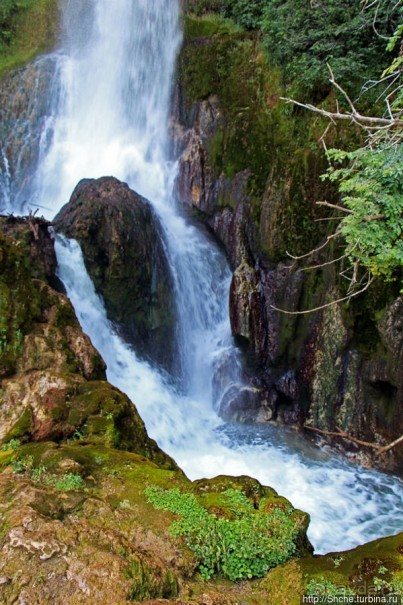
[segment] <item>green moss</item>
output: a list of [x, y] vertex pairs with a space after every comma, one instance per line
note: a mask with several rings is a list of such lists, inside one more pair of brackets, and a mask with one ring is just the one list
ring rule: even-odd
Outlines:
[[26, 408], [20, 417], [9, 432], [7, 434], [5, 438], [5, 442], [8, 442], [13, 439], [18, 439], [23, 437], [27, 435], [32, 431], [33, 423], [32, 412], [30, 408]]
[[[317, 591], [324, 590], [328, 587], [338, 591], [344, 588], [348, 593], [365, 594], [377, 594], [376, 582], [383, 579], [391, 586], [398, 582], [402, 568], [403, 533], [399, 535], [374, 541], [349, 551], [319, 556], [309, 556], [285, 564], [271, 571], [260, 584], [260, 589], [267, 592], [268, 601], [274, 605], [284, 604], [291, 605], [297, 605], [300, 601], [300, 597], [309, 592], [309, 587], [316, 587]], [[388, 588], [386, 593], [392, 589]]]
[[40, 294], [30, 279], [30, 265], [22, 250], [18, 247], [14, 241], [0, 234], [0, 363], [0, 374], [6, 375], [13, 372], [18, 358], [22, 353], [24, 336], [30, 328], [34, 319], [38, 318], [40, 311]]
[[[237, 31], [216, 31], [203, 38], [206, 20], [188, 16], [187, 21], [192, 24], [189, 37], [185, 28], [185, 44], [180, 57], [179, 79], [184, 91], [190, 120], [194, 104], [213, 95], [218, 96], [225, 123], [207, 144], [209, 159], [217, 175], [223, 174], [230, 180], [240, 171], [248, 170], [249, 215], [255, 228], [261, 253], [274, 261], [283, 258], [287, 249], [296, 254], [306, 251], [307, 243], [320, 237], [324, 230], [323, 224], [314, 222], [317, 215], [315, 204], [319, 188], [325, 196], [332, 187], [318, 183], [318, 176], [327, 167], [317, 142], [326, 126], [323, 121], [304, 114], [295, 114], [279, 98], [285, 94], [278, 70], [268, 64], [257, 33]], [[230, 206], [234, 203], [226, 196], [221, 202]], [[270, 181], [269, 194], [262, 198]]]
[[20, 0], [11, 14], [7, 24], [7, 30], [9, 34], [7, 43], [3, 37], [0, 46], [0, 78], [8, 71], [26, 63], [39, 54], [49, 50], [55, 43], [59, 25], [59, 17], [58, 0]]
[[183, 30], [185, 39], [190, 40], [188, 39], [208, 37], [219, 34], [238, 32], [242, 31], [242, 28], [238, 27], [233, 21], [225, 19], [213, 13], [198, 18], [188, 15], [184, 15], [183, 24]]

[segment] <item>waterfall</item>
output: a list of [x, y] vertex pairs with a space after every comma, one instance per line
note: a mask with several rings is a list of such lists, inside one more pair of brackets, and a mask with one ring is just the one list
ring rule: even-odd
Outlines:
[[231, 380], [237, 381], [238, 358], [231, 340], [228, 312], [229, 269], [222, 254], [200, 230], [188, 224], [180, 214], [172, 192], [177, 167], [170, 153], [168, 120], [175, 59], [181, 41], [179, 0], [65, 0], [63, 16], [64, 38], [57, 56], [59, 78], [52, 117], [53, 133], [41, 150], [34, 183], [34, 204], [49, 209], [46, 214], [50, 219], [67, 202], [78, 179], [112, 175], [125, 181], [140, 194], [150, 199], [161, 222], [174, 282], [179, 321], [178, 334], [182, 373], [181, 389], [175, 389], [157, 368], [140, 360], [117, 336], [107, 318], [102, 300], [98, 297], [84, 267], [81, 251], [77, 243], [58, 236], [56, 245], [61, 277], [83, 327], [107, 362], [109, 380], [129, 395], [145, 421], [149, 433], [161, 447], [174, 457], [190, 478], [209, 477], [219, 474], [250, 475], [275, 488], [295, 505], [311, 514], [310, 538], [318, 552], [350, 548], [369, 539], [397, 532], [402, 523], [401, 500], [401, 482], [396, 478], [355, 467], [311, 446], [291, 432], [270, 427], [244, 426], [223, 423], [214, 412], [212, 381], [216, 367], [229, 358], [233, 372]]

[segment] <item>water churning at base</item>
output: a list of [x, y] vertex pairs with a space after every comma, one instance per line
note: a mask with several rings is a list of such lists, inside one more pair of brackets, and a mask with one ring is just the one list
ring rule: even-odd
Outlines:
[[[275, 488], [312, 517], [310, 537], [317, 549], [324, 551], [351, 547], [368, 539], [391, 533], [399, 527], [401, 483], [395, 478], [353, 467], [313, 448], [289, 433], [268, 427], [244, 427], [223, 424], [215, 414], [212, 405], [212, 381], [215, 370], [222, 360], [230, 359], [235, 371], [239, 360], [232, 344], [228, 316], [228, 291], [230, 272], [221, 252], [196, 228], [187, 224], [177, 209], [173, 192], [177, 165], [170, 154], [169, 113], [176, 54], [180, 44], [179, 0], [64, 0], [64, 41], [55, 58], [57, 82], [48, 122], [53, 134], [45, 138], [34, 183], [33, 203], [48, 209], [49, 219], [67, 202], [74, 187], [80, 179], [111, 175], [118, 177], [151, 201], [160, 220], [174, 281], [178, 319], [178, 351], [182, 376], [181, 390], [176, 390], [156, 367], [142, 361], [115, 334], [85, 269], [80, 249], [76, 243], [59, 238], [57, 244], [60, 273], [83, 327], [107, 362], [109, 380], [128, 394], [139, 409], [150, 434], [179, 464], [191, 478], [221, 474], [248, 474]], [[230, 378], [236, 380], [237, 370]]]

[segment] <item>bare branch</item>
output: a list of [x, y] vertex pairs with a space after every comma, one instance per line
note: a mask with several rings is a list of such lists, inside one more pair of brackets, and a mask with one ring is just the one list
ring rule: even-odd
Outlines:
[[316, 204], [320, 206], [326, 206], [335, 209], [351, 214], [352, 212], [351, 210], [347, 209], [346, 208], [339, 205], [334, 204], [324, 201], [317, 201]]
[[334, 234], [327, 236], [325, 243], [318, 247], [310, 251], [306, 254], [299, 256], [295, 256], [291, 255], [287, 250], [286, 252], [287, 256], [288, 256], [294, 260], [298, 260], [309, 257], [310, 256], [316, 252], [321, 250], [326, 247], [330, 240], [331, 240], [340, 235], [340, 233], [336, 231]]
[[340, 216], [336, 216], [338, 217], [327, 217], [316, 219], [314, 219], [314, 222], [333, 221], [337, 220], [339, 221], [346, 217]]
[[280, 312], [287, 315], [302, 315], [312, 313], [329, 307], [334, 305], [348, 300], [361, 294], [367, 290], [373, 282], [375, 278], [371, 277], [365, 286], [361, 289], [342, 298], [337, 299], [325, 304], [318, 307], [303, 311], [289, 311], [275, 307], [273, 304], [269, 306], [274, 310]]
[[356, 438], [339, 429], [335, 431], [328, 431], [309, 426], [305, 424], [303, 428], [326, 436], [337, 437], [345, 439], [361, 445], [375, 449], [382, 449], [379, 445], [371, 442], [367, 442]]
[[380, 449], [376, 456], [379, 456], [388, 451], [397, 445], [403, 442], [403, 435], [388, 445]]
[[335, 79], [333, 72], [328, 62], [327, 65], [331, 76], [330, 81], [330, 83], [334, 85], [336, 89], [340, 91], [347, 101], [350, 106], [353, 115], [355, 116], [359, 115], [354, 105], [349, 96], [343, 88], [339, 85]]
[[338, 262], [349, 256], [349, 254], [345, 254], [343, 255], [330, 261], [315, 265], [311, 266], [304, 267], [301, 269], [299, 269], [299, 272], [310, 270], [318, 269], [319, 268], [333, 264]]
[[399, 127], [403, 127], [403, 120], [399, 119], [382, 118], [370, 116], [365, 116], [357, 112], [355, 113], [351, 113], [331, 112], [317, 107], [311, 104], [305, 104], [289, 98], [281, 97], [281, 99], [287, 103], [291, 103], [304, 108], [328, 118], [334, 123], [338, 120], [347, 120], [351, 122], [354, 122], [361, 127], [366, 129], [371, 127], [371, 124], [376, 125], [372, 128], [383, 127], [392, 128]]
[[375, 458], [385, 453], [398, 445], [403, 442], [403, 435], [397, 439], [386, 446], [381, 446], [378, 444], [361, 440], [352, 436], [338, 428], [334, 431], [328, 431], [307, 425], [305, 424], [303, 428], [326, 436], [337, 437], [348, 440], [360, 445], [374, 449], [378, 450], [375, 455]]

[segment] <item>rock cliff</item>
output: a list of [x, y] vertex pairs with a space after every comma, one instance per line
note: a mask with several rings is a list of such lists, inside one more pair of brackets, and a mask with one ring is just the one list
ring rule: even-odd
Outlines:
[[[232, 417], [239, 420], [278, 421], [297, 426], [310, 426], [326, 432], [344, 431], [353, 437], [378, 445], [386, 445], [403, 433], [401, 406], [403, 399], [403, 336], [401, 328], [402, 301], [398, 284], [374, 284], [370, 291], [347, 306], [331, 306], [307, 315], [296, 313], [325, 305], [343, 296], [343, 279], [331, 261], [342, 253], [332, 244], [298, 263], [286, 254], [303, 255], [316, 246], [320, 248], [328, 235], [327, 215], [314, 203], [319, 200], [337, 201], [336, 191], [318, 178], [327, 166], [318, 141], [326, 125], [318, 118], [291, 111], [280, 101], [282, 90], [277, 71], [266, 62], [257, 36], [250, 32], [240, 32], [227, 23], [207, 17], [199, 19], [188, 13], [185, 17], [185, 41], [179, 60], [178, 80], [174, 107], [175, 133], [180, 160], [178, 188], [183, 201], [201, 211], [201, 216], [223, 244], [234, 271], [230, 296], [231, 324], [234, 338], [244, 351], [249, 370], [249, 379], [260, 394], [260, 405], [256, 396], [235, 404]], [[362, 463], [396, 471], [402, 468], [403, 448], [399, 447], [379, 457], [376, 449], [335, 437], [331, 443]], [[335, 146], [338, 140], [356, 135], [340, 128], [329, 132], [329, 144]], [[226, 406], [224, 415], [231, 418], [231, 410]]]

